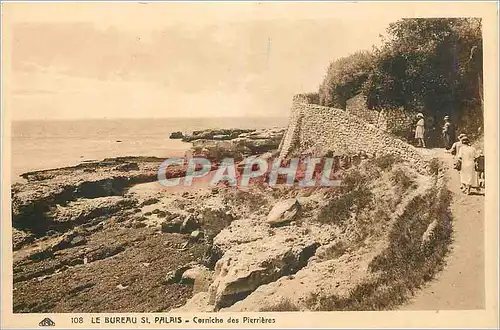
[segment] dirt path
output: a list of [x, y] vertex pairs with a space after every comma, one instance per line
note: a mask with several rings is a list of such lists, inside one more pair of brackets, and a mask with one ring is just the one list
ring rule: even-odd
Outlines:
[[464, 195], [459, 188], [459, 173], [452, 168], [453, 162], [452, 155], [445, 153], [443, 149], [435, 149], [426, 151], [440, 158], [447, 165], [448, 188], [453, 192], [453, 200], [451, 206], [453, 220], [454, 240], [452, 244], [452, 250], [448, 257], [443, 271], [438, 274], [435, 279], [419, 292], [415, 296], [410, 302], [402, 307], [403, 310], [462, 310], [481, 309], [485, 308], [484, 275], [484, 195]]

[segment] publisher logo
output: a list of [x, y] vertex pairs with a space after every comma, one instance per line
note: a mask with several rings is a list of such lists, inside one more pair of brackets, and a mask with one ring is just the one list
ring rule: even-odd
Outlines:
[[55, 326], [55, 322], [53, 321], [49, 318], [44, 318], [40, 323], [39, 321], [39, 326], [44, 327], [46, 327]]

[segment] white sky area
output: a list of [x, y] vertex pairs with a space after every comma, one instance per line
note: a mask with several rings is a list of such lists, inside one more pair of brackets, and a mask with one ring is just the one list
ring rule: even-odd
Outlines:
[[4, 17], [9, 20], [8, 44], [10, 63], [10, 73], [4, 83], [9, 84], [9, 109], [13, 120], [43, 119], [116, 118], [199, 117], [287, 116], [290, 110], [292, 96], [297, 93], [317, 91], [331, 61], [359, 50], [368, 49], [380, 42], [379, 34], [384, 34], [389, 23], [399, 19], [380, 6], [362, 10], [355, 3], [296, 3], [146, 3], [8, 3], [4, 5]]

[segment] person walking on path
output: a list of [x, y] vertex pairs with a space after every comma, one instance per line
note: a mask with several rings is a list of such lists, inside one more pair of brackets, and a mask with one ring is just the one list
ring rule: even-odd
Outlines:
[[470, 189], [473, 187], [479, 190], [478, 181], [478, 176], [476, 170], [475, 161], [477, 152], [475, 148], [471, 146], [469, 140], [467, 136], [462, 138], [462, 145], [459, 150], [458, 159], [461, 164], [460, 169], [460, 181], [463, 186], [463, 192], [470, 196]]
[[425, 140], [424, 136], [425, 132], [425, 125], [424, 116], [422, 113], [418, 113], [417, 116], [418, 120], [416, 125], [415, 134], [415, 138], [417, 141], [419, 147], [424, 147], [425, 149]]
[[482, 150], [479, 150], [478, 155], [475, 160], [476, 171], [478, 175], [478, 184], [479, 188], [485, 188], [485, 175], [484, 177], [485, 163], [484, 154]]
[[461, 141], [463, 137], [466, 137], [466, 134], [462, 133], [458, 136], [458, 140], [454, 143], [453, 144], [449, 150], [447, 150], [445, 151], [451, 153], [456, 159], [460, 148], [462, 145], [462, 141]]
[[442, 132], [444, 141], [444, 145], [445, 149], [450, 149], [455, 140], [455, 128], [453, 124], [451, 122], [449, 116], [445, 116], [444, 119], [445, 123], [444, 123]]
[[[455, 142], [449, 150], [446, 150], [447, 153], [451, 153], [453, 156], [455, 160], [454, 168], [458, 171], [460, 172], [460, 166], [458, 156], [460, 149], [462, 145], [462, 139], [467, 135], [463, 133], [458, 136], [458, 141]], [[460, 185], [460, 189], [463, 191], [465, 187], [462, 183]]]

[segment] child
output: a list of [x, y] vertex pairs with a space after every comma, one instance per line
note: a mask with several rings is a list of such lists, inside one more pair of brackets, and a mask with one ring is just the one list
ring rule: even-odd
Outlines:
[[482, 151], [481, 150], [478, 152], [478, 156], [475, 159], [475, 168], [478, 175], [479, 186], [480, 188], [484, 188], [485, 187], [484, 170], [484, 155]]
[[418, 113], [417, 116], [418, 120], [416, 125], [415, 134], [415, 139], [417, 140], [419, 148], [420, 147], [424, 147], [425, 149], [425, 143], [424, 139], [425, 127], [424, 129], [425, 124], [424, 120], [424, 116], [422, 113]]

